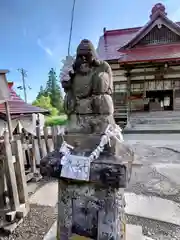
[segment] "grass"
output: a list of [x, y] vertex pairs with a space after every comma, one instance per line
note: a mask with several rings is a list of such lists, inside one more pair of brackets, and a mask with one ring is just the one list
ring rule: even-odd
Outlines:
[[46, 126], [50, 126], [65, 125], [67, 122], [67, 116], [65, 115], [61, 115], [59, 116], [55, 116], [47, 117], [45, 123]]

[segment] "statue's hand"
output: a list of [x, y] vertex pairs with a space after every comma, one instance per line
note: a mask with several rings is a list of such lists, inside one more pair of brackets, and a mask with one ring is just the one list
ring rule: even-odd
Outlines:
[[69, 90], [71, 88], [71, 84], [72, 85], [70, 80], [66, 81], [62, 81], [62, 86], [65, 91], [65, 92]]
[[74, 70], [70, 70], [69, 73], [70, 79], [73, 79], [75, 75], [75, 74]]

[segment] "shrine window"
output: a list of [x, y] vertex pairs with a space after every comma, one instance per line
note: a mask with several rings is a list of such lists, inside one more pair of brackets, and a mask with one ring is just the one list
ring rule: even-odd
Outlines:
[[143, 92], [144, 90], [144, 84], [142, 83], [134, 83], [132, 84], [131, 85], [131, 92]]
[[175, 80], [177, 81], [173, 81], [174, 88], [179, 89], [180, 89], [180, 80]]
[[122, 92], [126, 92], [127, 91], [127, 87], [126, 84], [114, 84], [114, 92], [117, 93], [118, 91], [118, 93]]
[[143, 37], [137, 45], [149, 45], [156, 44], [171, 43], [180, 42], [180, 36], [171, 31], [170, 29], [163, 25], [159, 26], [161, 27], [156, 26], [145, 36]]

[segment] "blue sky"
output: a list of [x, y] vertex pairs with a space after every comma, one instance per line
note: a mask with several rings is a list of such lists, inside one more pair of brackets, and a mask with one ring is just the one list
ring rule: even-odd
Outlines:
[[[54, 67], [59, 75], [61, 61], [67, 54], [68, 40], [70, 24], [70, 18], [73, 0], [0, 0], [0, 7], [1, 32], [0, 43], [0, 69], [9, 69], [8, 80], [14, 81], [17, 87], [21, 82], [20, 74], [17, 71], [18, 68], [25, 68], [28, 72], [27, 84], [31, 86], [32, 90], [28, 91], [28, 101], [30, 102], [34, 100], [39, 89], [40, 85], [45, 85], [48, 76], [48, 72], [51, 67]], [[72, 39], [71, 48], [71, 53], [74, 54], [77, 46], [81, 39], [86, 38], [90, 39], [97, 46], [99, 37], [103, 32], [103, 28], [112, 29], [140, 26], [144, 25], [148, 20], [152, 6], [158, 2], [155, 0], [76, 0], [75, 12]], [[169, 17], [175, 21], [180, 21], [180, 5], [179, 0], [165, 0], [160, 2], [165, 4]]]

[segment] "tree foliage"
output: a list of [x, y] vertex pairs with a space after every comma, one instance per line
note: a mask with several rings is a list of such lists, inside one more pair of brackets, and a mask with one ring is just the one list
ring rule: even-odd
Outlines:
[[49, 73], [48, 80], [46, 86], [46, 94], [50, 96], [52, 106], [58, 109], [59, 112], [62, 112], [63, 104], [63, 100], [61, 92], [59, 80], [58, 82], [57, 78], [56, 73], [53, 68], [49, 71]]
[[40, 89], [36, 98], [37, 99], [38, 99], [42, 96], [45, 96], [45, 90], [44, 90], [42, 85], [41, 84]]
[[47, 109], [51, 109], [51, 112], [53, 116], [57, 115], [58, 113], [62, 113], [63, 111], [63, 98], [61, 93], [60, 84], [57, 78], [55, 70], [52, 67], [48, 74], [48, 80], [47, 80], [45, 88], [42, 87], [44, 86], [41, 86], [38, 94], [35, 101], [33, 103], [34, 105]]
[[58, 115], [58, 110], [52, 106], [50, 97], [49, 96], [45, 96], [41, 95], [42, 96], [38, 96], [40, 97], [36, 99], [32, 104], [35, 106], [45, 109], [49, 110], [52, 116], [54, 116]]

